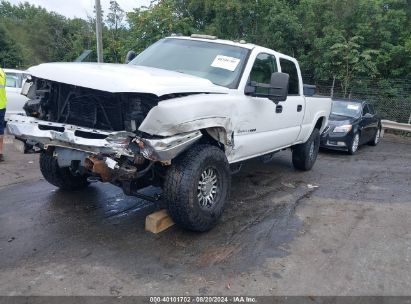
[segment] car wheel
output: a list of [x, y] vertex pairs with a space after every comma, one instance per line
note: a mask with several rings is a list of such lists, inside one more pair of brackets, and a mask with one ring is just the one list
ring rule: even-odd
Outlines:
[[229, 165], [226, 157], [223, 151], [214, 146], [208, 145], [199, 145], [192, 148], [176, 159], [168, 170], [165, 179], [163, 190], [163, 196], [168, 209], [169, 214], [176, 224], [186, 229], [200, 232], [209, 230], [215, 226], [222, 214], [225, 202], [228, 199], [231, 180]]
[[381, 134], [381, 130], [382, 129], [378, 128], [373, 138], [368, 144], [372, 146], [377, 146], [380, 140]]
[[306, 171], [310, 170], [313, 166], [317, 158], [320, 144], [320, 135], [319, 130], [315, 128], [309, 138], [307, 142], [294, 146], [292, 152], [292, 161], [293, 165], [296, 169]]
[[86, 176], [82, 175], [74, 175], [68, 167], [59, 167], [57, 160], [52, 154], [46, 151], [42, 151], [40, 155], [40, 169], [43, 176], [49, 183], [61, 189], [66, 190], [78, 190], [86, 188], [89, 184]]
[[356, 132], [353, 137], [351, 141], [350, 146], [348, 148], [348, 153], [352, 155], [356, 153], [359, 147], [360, 139], [360, 134], [357, 132]]

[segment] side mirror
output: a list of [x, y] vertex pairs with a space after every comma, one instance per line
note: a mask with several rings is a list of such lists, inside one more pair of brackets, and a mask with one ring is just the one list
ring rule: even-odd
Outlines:
[[364, 118], [372, 118], [373, 116], [373, 115], [369, 113], [365, 113], [367, 114], [363, 115]]
[[137, 53], [132, 50], [130, 50], [127, 54], [125, 60], [125, 64], [127, 64], [133, 60], [137, 55]]
[[[260, 83], [253, 81], [249, 82], [246, 86], [244, 91], [245, 95], [248, 95], [256, 97], [264, 97], [269, 99], [276, 103], [283, 101], [287, 99], [289, 84], [289, 74], [276, 72], [271, 75], [270, 84]], [[261, 90], [256, 90], [259, 88]]]
[[273, 100], [274, 102], [278, 102], [285, 101], [287, 98], [289, 87], [289, 74], [285, 73], [282, 73], [276, 72], [271, 75], [270, 87], [269, 92], [269, 99]]

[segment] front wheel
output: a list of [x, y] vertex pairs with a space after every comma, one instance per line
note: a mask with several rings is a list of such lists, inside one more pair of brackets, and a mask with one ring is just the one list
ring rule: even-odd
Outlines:
[[166, 176], [163, 189], [163, 196], [168, 206], [168, 212], [176, 224], [186, 229], [200, 232], [209, 230], [215, 226], [222, 214], [225, 202], [228, 199], [231, 180], [229, 165], [225, 153], [216, 147], [209, 145], [199, 145], [192, 148], [177, 158], [168, 170]]
[[317, 158], [320, 144], [320, 138], [319, 129], [315, 128], [309, 138], [307, 142], [294, 146], [292, 152], [292, 159], [293, 165], [296, 169], [304, 171], [310, 170], [313, 166]]
[[348, 148], [348, 152], [350, 155], [354, 155], [357, 151], [359, 146], [360, 140], [360, 134], [357, 132], [356, 132], [353, 137]]
[[42, 151], [40, 155], [40, 169], [43, 176], [49, 183], [61, 189], [66, 190], [78, 190], [88, 187], [89, 183], [86, 176], [82, 175], [76, 175], [72, 173], [68, 167], [59, 167], [57, 160], [52, 154], [46, 151]]

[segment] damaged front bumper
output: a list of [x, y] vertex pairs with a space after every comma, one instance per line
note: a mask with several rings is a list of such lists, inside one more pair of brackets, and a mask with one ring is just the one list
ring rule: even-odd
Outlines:
[[152, 161], [169, 162], [188, 147], [201, 138], [202, 134], [200, 130], [163, 138], [149, 139], [138, 137], [133, 133], [124, 131], [113, 132], [91, 129], [68, 124], [44, 121], [31, 117], [16, 115], [12, 115], [8, 121], [7, 126], [9, 133], [19, 138], [27, 140], [31, 143], [39, 144], [45, 149], [49, 146], [54, 146], [78, 150], [94, 154], [99, 154], [112, 155], [118, 158], [122, 156], [133, 157], [136, 155], [136, 150], [130, 147], [130, 143], [136, 143], [138, 147], [138, 153]]

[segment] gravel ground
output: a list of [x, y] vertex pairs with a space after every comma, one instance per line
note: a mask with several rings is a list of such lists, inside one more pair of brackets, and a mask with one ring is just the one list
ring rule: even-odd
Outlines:
[[65, 193], [46, 183], [38, 170], [38, 155], [24, 155], [15, 151], [12, 144], [6, 144], [7, 162], [0, 164], [0, 295], [205, 295], [233, 295], [237, 294], [268, 295], [411, 295], [411, 140], [387, 134], [378, 147], [363, 146], [355, 157], [338, 152], [322, 151], [313, 171], [301, 173], [292, 168], [290, 151], [279, 152], [273, 162], [265, 165], [257, 161], [249, 161], [240, 173], [233, 178], [231, 196], [220, 224], [210, 232], [201, 234], [189, 232], [173, 227], [157, 235], [144, 231], [144, 217], [160, 207], [125, 195], [112, 185], [94, 184], [86, 191]]

